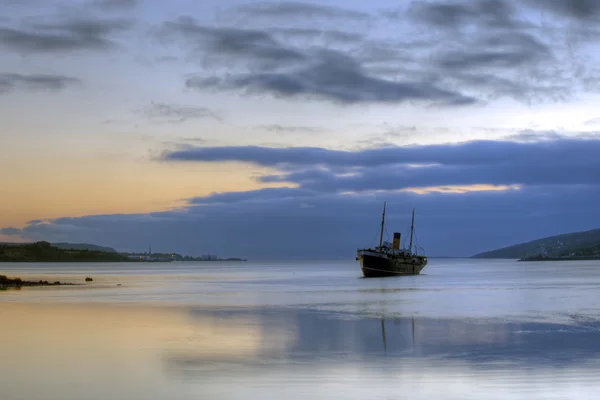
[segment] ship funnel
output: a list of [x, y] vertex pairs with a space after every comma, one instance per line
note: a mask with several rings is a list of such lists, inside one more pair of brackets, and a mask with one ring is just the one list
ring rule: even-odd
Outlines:
[[392, 245], [393, 249], [398, 250], [400, 249], [400, 240], [401, 234], [398, 232], [394, 232], [393, 237], [393, 241]]

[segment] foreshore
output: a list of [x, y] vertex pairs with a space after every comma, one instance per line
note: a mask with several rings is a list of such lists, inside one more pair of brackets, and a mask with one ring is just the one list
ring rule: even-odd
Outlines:
[[67, 285], [72, 286], [78, 284], [72, 283], [66, 283], [58, 281], [50, 282], [46, 280], [32, 281], [27, 281], [20, 278], [10, 278], [4, 275], [0, 275], [0, 289], [17, 288], [25, 287], [42, 286], [62, 286]]

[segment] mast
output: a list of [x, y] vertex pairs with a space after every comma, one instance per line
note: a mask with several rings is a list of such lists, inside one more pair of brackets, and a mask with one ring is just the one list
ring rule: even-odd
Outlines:
[[384, 202], [384, 206], [382, 216], [381, 228], [380, 235], [379, 247], [379, 251], [381, 251], [382, 247], [382, 243], [384, 228], [385, 212], [386, 206], [386, 202]]
[[412, 220], [411, 225], [410, 240], [409, 251], [412, 255], [412, 245], [413, 239], [414, 221], [414, 209], [413, 207], [412, 214]]

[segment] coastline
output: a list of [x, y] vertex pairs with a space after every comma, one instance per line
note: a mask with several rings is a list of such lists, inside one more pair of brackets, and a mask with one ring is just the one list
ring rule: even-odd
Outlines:
[[37, 242], [24, 244], [16, 243], [0, 243], [0, 262], [21, 263], [33, 262], [50, 263], [110, 263], [169, 262], [216, 262], [247, 261], [246, 259], [237, 257], [219, 258], [216, 255], [211, 258], [185, 256], [175, 253], [138, 253], [118, 252], [115, 250], [108, 252], [95, 249], [101, 247], [93, 245], [87, 245], [95, 247], [91, 248], [82, 248], [83, 245], [79, 244], [72, 245], [78, 248], [68, 248], [68, 246], [57, 247], [45, 241]]
[[548, 261], [600, 261], [600, 257], [595, 256], [592, 256], [588, 257], [543, 257], [529, 258], [525, 258], [517, 260], [517, 261], [521, 262], [525, 262]]
[[46, 280], [41, 280], [33, 281], [29, 280], [24, 280], [18, 277], [12, 278], [8, 277], [4, 275], [0, 275], [0, 290], [9, 289], [19, 289], [23, 287], [30, 287], [53, 286], [75, 286], [80, 284], [56, 281], [52, 282]]

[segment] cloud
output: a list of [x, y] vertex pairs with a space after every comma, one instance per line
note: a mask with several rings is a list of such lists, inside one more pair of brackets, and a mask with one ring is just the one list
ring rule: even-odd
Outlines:
[[534, 6], [551, 12], [558, 16], [572, 18], [578, 20], [597, 20], [600, 16], [600, 3], [594, 0], [528, 0], [527, 3]]
[[269, 125], [265, 125], [258, 127], [267, 131], [272, 132], [279, 134], [292, 133], [321, 133], [325, 131], [323, 128], [304, 126], [284, 126], [277, 124], [273, 124]]
[[459, 52], [447, 52], [439, 61], [439, 65], [445, 69], [462, 70], [489, 66], [494, 67], [509, 68], [518, 67], [540, 61], [548, 60], [552, 53], [549, 47], [542, 43], [533, 36], [522, 33], [508, 33], [495, 35], [485, 38], [481, 42], [481, 48], [469, 51], [465, 49]]
[[[433, 145], [390, 147], [352, 151], [331, 150], [320, 148], [210, 147], [198, 148], [191, 147], [170, 152], [164, 155], [164, 160], [172, 161], [219, 162], [230, 161], [245, 162], [278, 169], [279, 173], [260, 177], [262, 183], [288, 182], [302, 188], [323, 193], [332, 192], [360, 192], [374, 190], [396, 190], [431, 186], [488, 184], [495, 185], [597, 185], [600, 174], [600, 162], [596, 154], [600, 153], [600, 142], [599, 138], [577, 139], [560, 138], [546, 135], [543, 141], [475, 141], [450, 145]], [[523, 138], [531, 138], [532, 132], [524, 132]]]
[[245, 15], [254, 18], [264, 17], [272, 19], [308, 19], [313, 20], [317, 18], [336, 19], [364, 20], [370, 18], [371, 14], [359, 11], [313, 3], [303, 2], [253, 2], [255, 3], [242, 5], [232, 8], [229, 13]]
[[517, 29], [497, 32], [489, 29], [478, 28], [481, 32], [475, 37], [463, 38], [455, 38], [454, 43], [431, 54], [435, 67], [431, 72], [434, 77], [452, 87], [461, 87], [464, 91], [489, 100], [505, 97], [527, 102], [548, 100], [559, 101], [566, 99], [578, 88], [577, 80], [569, 69], [568, 62], [562, 60], [563, 56], [556, 52], [557, 48], [549, 45], [546, 38], [542, 39], [536, 35]]
[[324, 41], [348, 44], [358, 43], [364, 40], [364, 35], [359, 32], [353, 32], [329, 29], [303, 28], [271, 28], [267, 31], [275, 36], [279, 36], [285, 39], [296, 39], [315, 40], [319, 39]]
[[588, 120], [584, 122], [584, 126], [585, 125], [589, 126], [596, 125], [600, 124], [600, 118], [594, 118], [589, 120]]
[[207, 196], [189, 199], [189, 203], [193, 205], [227, 204], [233, 204], [241, 202], [249, 202], [270, 200], [277, 199], [293, 199], [307, 197], [313, 197], [319, 194], [309, 190], [294, 188], [282, 187], [284, 188], [267, 188], [244, 192], [237, 192], [215, 193]]
[[47, 90], [52, 91], [59, 91], [73, 85], [80, 84], [80, 79], [58, 75], [32, 74], [28, 75], [15, 73], [0, 73], [0, 95], [16, 90], [21, 89], [35, 91]]
[[18, 7], [21, 6], [27, 7], [30, 6], [36, 6], [40, 5], [40, 0], [0, 0], [0, 6]]
[[174, 21], [169, 21], [164, 23], [158, 34], [163, 40], [174, 37], [179, 37], [185, 39], [187, 43], [191, 45], [195, 53], [202, 57], [205, 63], [233, 62], [242, 63], [251, 62], [254, 67], [263, 69], [277, 67], [304, 60], [305, 55], [301, 52], [283, 45], [266, 32], [259, 30], [222, 27], [217, 28], [199, 25], [192, 17], [181, 17]]
[[8, 227], [6, 228], [0, 228], [0, 235], [13, 236], [19, 236], [21, 233], [21, 229], [16, 228], [12, 227]]
[[55, 22], [47, 22], [48, 18], [36, 18], [25, 20], [16, 28], [5, 26], [0, 26], [0, 46], [24, 53], [48, 53], [87, 50], [106, 50], [116, 48], [118, 43], [113, 40], [113, 35], [126, 31], [132, 26], [132, 21], [123, 18], [111, 19], [89, 18], [78, 17], [76, 18], [62, 18]]
[[597, 203], [600, 199], [599, 187], [581, 186], [566, 187], [552, 186], [526, 187], [520, 190], [461, 193], [434, 193], [424, 194], [383, 192], [375, 194], [367, 193], [359, 195], [327, 194], [289, 188], [212, 195], [204, 198], [191, 199], [189, 206], [182, 210], [148, 214], [118, 215], [100, 215], [77, 218], [61, 218], [42, 224], [26, 226], [18, 233], [31, 240], [70, 241], [90, 242], [131, 251], [145, 249], [150, 242], [156, 251], [174, 251], [190, 254], [216, 253], [222, 256], [244, 256], [255, 260], [298, 258], [308, 259], [339, 258], [347, 260], [351, 268], [356, 249], [376, 242], [383, 200], [388, 201], [387, 238], [392, 231], [402, 231], [404, 239], [410, 224], [410, 209], [416, 206], [416, 242], [431, 255], [470, 255], [482, 251], [558, 233], [596, 228], [600, 213]]
[[476, 2], [458, 1], [449, 1], [445, 2], [437, 1], [421, 1], [413, 2], [408, 10], [408, 17], [416, 19], [426, 24], [435, 26], [441, 28], [462, 29], [466, 28], [471, 24], [493, 28], [513, 29], [523, 26], [516, 18], [516, 10], [510, 2], [499, 0], [481, 0]]
[[315, 54], [312, 62], [291, 71], [252, 73], [205, 78], [197, 77], [187, 79], [186, 84], [187, 88], [239, 91], [248, 94], [270, 94], [277, 97], [290, 98], [312, 97], [343, 104], [372, 103], [384, 103], [423, 102], [449, 106], [458, 106], [476, 103], [476, 99], [448, 90], [441, 89], [426, 81], [393, 81], [372, 76], [353, 59], [340, 53], [329, 51], [322, 51]]
[[[189, 147], [166, 153], [164, 160], [219, 163], [230, 161], [251, 163], [272, 169], [274, 173], [262, 177], [263, 184], [289, 182], [285, 187], [270, 187], [242, 192], [223, 192], [188, 199], [183, 207], [169, 211], [144, 214], [112, 215], [95, 215], [78, 218], [68, 217], [47, 221], [34, 221], [21, 229], [9, 229], [6, 233], [34, 240], [91, 242], [132, 251], [147, 248], [149, 242], [158, 251], [170, 251], [198, 255], [209, 252], [225, 256], [240, 256], [258, 259], [305, 258], [343, 258], [351, 262], [357, 248], [373, 244], [376, 239], [382, 201], [388, 201], [388, 233], [400, 230], [405, 238], [410, 221], [410, 208], [417, 208], [417, 243], [431, 255], [463, 256], [524, 241], [566, 232], [598, 228], [600, 192], [600, 162], [597, 156], [600, 150], [600, 138], [568, 138], [559, 133], [523, 131], [521, 141], [476, 141], [463, 143], [380, 148], [357, 151], [342, 151], [317, 148], [213, 147]], [[532, 141], [534, 133], [543, 140]]]
[[342, 52], [324, 49], [300, 49], [285, 45], [263, 30], [245, 30], [234, 28], [215, 28], [198, 25], [193, 19], [185, 17], [164, 24], [161, 34], [164, 38], [173, 35], [181, 36], [193, 46], [194, 53], [201, 54], [204, 64], [226, 65], [232, 72], [222, 75], [202, 75], [186, 79], [186, 87], [201, 90], [235, 91], [251, 95], [269, 94], [276, 97], [293, 98], [310, 97], [345, 104], [368, 103], [397, 103], [416, 101], [447, 105], [461, 105], [474, 103], [475, 99], [453, 91], [441, 89], [425, 80], [392, 81], [374, 76], [364, 69], [356, 59]]
[[[550, 142], [520, 143], [512, 141], [492, 141], [482, 140], [451, 144], [400, 146], [392, 148], [372, 149], [357, 151], [346, 151], [312, 147], [267, 148], [254, 146], [232, 147], [192, 148], [166, 153], [164, 159], [170, 161], [218, 162], [225, 161], [235, 161], [246, 162], [262, 166], [271, 166], [287, 165], [302, 166], [321, 165], [343, 167], [367, 166], [372, 167], [394, 164], [429, 164], [434, 163], [460, 165], [472, 165], [495, 164], [518, 160], [529, 160], [540, 157], [551, 159], [563, 151], [568, 153], [574, 159], [591, 157], [600, 147], [600, 140], [562, 139]], [[535, 131], [523, 131], [530, 135]]]
[[516, 134], [512, 134], [504, 137], [504, 140], [520, 142], [531, 142], [536, 143], [546, 141], [555, 141], [564, 140], [569, 141], [579, 139], [585, 139], [593, 141], [600, 139], [600, 132], [584, 132], [567, 135], [563, 133], [554, 131], [538, 131], [527, 129], [528, 130], [523, 130]]
[[165, 119], [170, 122], [183, 122], [192, 119], [211, 118], [217, 120], [222, 120], [222, 118], [209, 108], [185, 105], [159, 103], [151, 102], [151, 104], [141, 110], [141, 113], [148, 118], [153, 119]]
[[[564, 101], [582, 90], [597, 90], [595, 72], [583, 64], [585, 49], [573, 42], [573, 37], [555, 20], [541, 22], [523, 10], [523, 4], [502, 0], [462, 1], [416, 1], [401, 10], [382, 12], [399, 25], [400, 35], [386, 34], [386, 29], [374, 29], [376, 25], [359, 28], [342, 23], [352, 16], [365, 21], [391, 22], [379, 15], [306, 3], [252, 3], [223, 11], [225, 16], [247, 15], [247, 21], [220, 19], [220, 25], [202, 25], [188, 16], [164, 23], [159, 35], [164, 41], [179, 38], [189, 51], [191, 58], [199, 63], [199, 71], [185, 81], [186, 87], [203, 91], [211, 90], [258, 96], [269, 96], [281, 99], [308, 99], [332, 102], [339, 105], [382, 103], [387, 104], [419, 103], [425, 105], [476, 105], [501, 98], [511, 98], [524, 103], [551, 101]], [[315, 12], [321, 16], [329, 15], [346, 16], [334, 22], [317, 23], [311, 16]]]
[[116, 11], [132, 9], [138, 5], [138, 0], [95, 0], [91, 3], [100, 9], [108, 11]]

